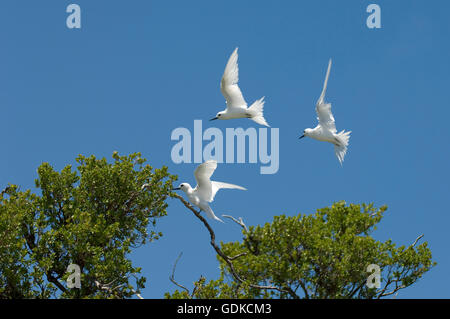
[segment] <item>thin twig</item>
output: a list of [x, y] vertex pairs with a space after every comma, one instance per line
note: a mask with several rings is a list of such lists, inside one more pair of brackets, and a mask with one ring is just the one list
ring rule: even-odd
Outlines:
[[223, 217], [231, 219], [238, 224], [247, 232], [248, 232], [248, 228], [247, 227], [243, 221], [242, 217], [239, 217], [239, 220], [238, 220], [232, 216], [228, 215], [222, 215]]
[[230, 261], [231, 260], [234, 260], [240, 257], [247, 255], [247, 253], [245, 252], [238, 254], [232, 257], [228, 257]]
[[176, 285], [177, 286], [185, 290], [188, 294], [189, 296], [190, 292], [188, 289], [177, 282], [176, 282], [174, 278], [177, 264], [182, 255], [182, 253], [181, 251], [175, 262], [173, 268], [171, 276], [169, 277], [170, 281]]
[[408, 248], [414, 247], [421, 238], [424, 237], [424, 234], [421, 235], [416, 238], [416, 239]]
[[[114, 279], [114, 280], [107, 284], [103, 284], [96, 280], [94, 282], [95, 284], [99, 289], [108, 291], [109, 293], [113, 293], [113, 291], [122, 287], [126, 284], [124, 283], [114, 287], [112, 287], [112, 284], [118, 280], [118, 278]], [[130, 288], [133, 293], [140, 299], [144, 299], [135, 289], [131, 288]], [[123, 276], [124, 279], [130, 277], [128, 276]], [[137, 278], [134, 274], [130, 274], [133, 276], [137, 279]]]

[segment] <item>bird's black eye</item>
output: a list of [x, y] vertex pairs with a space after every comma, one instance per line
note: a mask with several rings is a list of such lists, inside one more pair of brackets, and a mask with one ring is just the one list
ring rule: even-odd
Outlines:
[[222, 114], [218, 114], [218, 117], [222, 116], [220, 115]]

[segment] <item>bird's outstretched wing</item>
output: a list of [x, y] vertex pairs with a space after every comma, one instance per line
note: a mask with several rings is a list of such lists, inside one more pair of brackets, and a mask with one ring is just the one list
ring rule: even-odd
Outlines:
[[328, 80], [331, 68], [332, 62], [332, 61], [330, 58], [327, 71], [323, 87], [323, 89], [319, 98], [317, 102], [317, 104], [323, 104], [324, 102], [325, 95], [327, 87]]
[[217, 162], [213, 160], [209, 160], [201, 164], [195, 169], [194, 174], [197, 184], [196, 190], [200, 198], [205, 201], [210, 201], [212, 194], [212, 184], [210, 179], [212, 175], [217, 167]]
[[321, 126], [329, 130], [334, 133], [336, 133], [335, 120], [331, 111], [331, 103], [325, 103], [325, 95], [329, 76], [332, 62], [330, 58], [327, 71], [322, 91], [320, 96], [316, 104], [316, 108], [317, 118]]
[[226, 100], [227, 108], [231, 110], [234, 108], [240, 109], [239, 108], [247, 109], [247, 104], [238, 85], [239, 75], [239, 70], [237, 62], [238, 58], [237, 47], [233, 52], [228, 61], [223, 75], [221, 81], [220, 85], [221, 91]]
[[325, 104], [317, 104], [316, 107], [317, 118], [319, 122], [320, 126], [327, 129], [333, 133], [337, 133], [336, 132], [335, 120], [331, 111], [331, 106], [330, 102]]
[[222, 182], [212, 181], [212, 193], [209, 202], [213, 201], [215, 196], [219, 189], [234, 189], [247, 190], [247, 189], [241, 186], [236, 185]]

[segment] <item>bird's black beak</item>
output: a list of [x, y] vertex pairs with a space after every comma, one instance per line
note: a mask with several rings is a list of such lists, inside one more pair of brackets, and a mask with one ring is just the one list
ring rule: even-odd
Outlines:
[[210, 121], [217, 120], [218, 118], [219, 117], [215, 117], [209, 120]]
[[300, 139], [305, 137], [304, 133], [303, 135], [298, 138]]
[[182, 188], [178, 187], [175, 187], [177, 188], [173, 188], [172, 191], [176, 190], [180, 190]]

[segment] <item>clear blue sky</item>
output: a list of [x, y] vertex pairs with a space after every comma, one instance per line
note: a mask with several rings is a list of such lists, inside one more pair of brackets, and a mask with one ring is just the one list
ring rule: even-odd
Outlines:
[[[416, 284], [400, 293], [398, 298], [450, 298], [449, 210], [448, 205], [450, 170], [449, 127], [450, 109], [448, 93], [449, 77], [450, 30], [448, 1], [305, 1], [172, 1], [2, 0], [0, 4], [0, 128], [2, 143], [0, 162], [0, 184], [15, 183], [24, 189], [33, 187], [37, 167], [43, 162], [50, 162], [57, 170], [74, 161], [78, 154], [110, 157], [115, 149], [122, 154], [140, 151], [156, 168], [165, 165], [182, 180], [195, 184], [193, 173], [196, 164], [174, 164], [171, 160], [171, 131], [179, 126], [192, 129], [194, 119], [204, 119], [203, 127], [259, 127], [249, 120], [206, 122], [225, 106], [218, 85], [226, 62], [235, 47], [239, 46], [240, 84], [248, 103], [266, 95], [265, 115], [269, 123], [280, 130], [280, 169], [276, 175], [259, 175], [259, 164], [220, 164], [214, 175], [215, 180], [235, 183], [249, 188], [247, 192], [224, 190], [217, 195], [213, 208], [217, 214], [227, 213], [244, 219], [249, 226], [271, 221], [274, 215], [308, 213], [342, 199], [349, 203], [372, 202], [390, 207], [374, 236], [408, 246], [421, 233], [428, 242], [438, 265]], [[169, 200], [168, 216], [159, 221], [158, 227], [164, 234], [163, 239], [138, 249], [132, 256], [133, 262], [141, 267], [148, 280], [143, 296], [157, 299], [175, 288], [168, 279], [178, 253], [183, 252], [176, 274], [177, 281], [188, 286], [202, 275], [212, 280], [219, 276], [218, 264], [206, 230], [178, 201]], [[332, 103], [338, 129], [352, 130], [349, 151], [341, 168], [331, 146], [309, 139], [297, 140], [304, 128], [316, 126], [314, 104], [319, 96], [329, 57], [334, 59], [326, 98]], [[241, 228], [229, 221], [224, 224], [212, 222], [219, 241], [240, 240]], [[82, 30], [69, 30], [66, 26], [66, 6], [71, 3], [80, 4], [82, 11]], [[381, 8], [382, 29], [371, 30], [366, 27], [366, 6], [376, 2]]]

